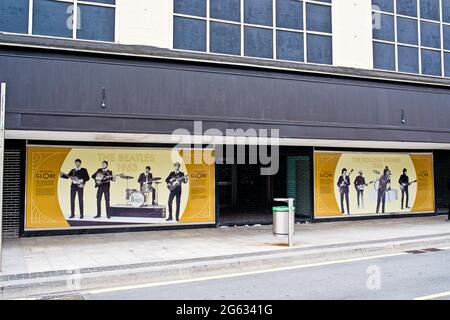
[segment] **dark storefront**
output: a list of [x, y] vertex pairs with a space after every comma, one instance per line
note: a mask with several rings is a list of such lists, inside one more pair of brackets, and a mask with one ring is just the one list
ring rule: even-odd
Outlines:
[[[140, 53], [141, 57], [118, 55], [114, 51], [125, 49], [119, 45], [78, 44], [91, 52], [80, 53], [58, 49], [0, 47], [0, 81], [8, 84], [7, 96], [4, 207], [4, 235], [17, 236], [23, 229], [26, 142], [64, 144], [70, 143], [76, 145], [149, 147], [164, 141], [150, 143], [139, 140], [145, 135], [169, 135], [174, 129], [183, 128], [193, 131], [193, 121], [202, 121], [204, 129], [280, 129], [280, 139], [292, 139], [280, 148], [280, 168], [275, 176], [258, 175], [259, 166], [250, 164], [216, 164], [216, 224], [221, 225], [271, 223], [272, 198], [289, 196], [297, 199], [296, 214], [298, 220], [312, 220], [314, 209], [314, 142], [339, 150], [339, 145], [334, 146], [333, 141], [347, 141], [346, 148], [362, 148], [392, 152], [395, 147], [383, 146], [383, 142], [404, 143], [404, 149], [433, 152], [435, 179], [436, 212], [442, 213], [448, 210], [447, 180], [450, 175], [450, 152], [446, 150], [450, 144], [450, 132], [448, 126], [450, 117], [448, 80], [429, 80], [427, 84], [422, 77], [394, 75], [371, 71], [356, 73], [352, 70], [308, 66], [301, 70], [288, 63], [253, 61], [254, 66], [238, 67], [240, 58], [218, 58], [222, 64], [217, 64], [208, 57], [200, 54], [185, 54], [159, 50]], [[153, 58], [164, 53], [168, 58]], [[60, 40], [59, 47], [64, 47], [65, 42]], [[82, 133], [92, 133], [89, 139]], [[70, 42], [70, 46], [77, 46], [77, 42]], [[402, 116], [407, 122], [402, 124]]]

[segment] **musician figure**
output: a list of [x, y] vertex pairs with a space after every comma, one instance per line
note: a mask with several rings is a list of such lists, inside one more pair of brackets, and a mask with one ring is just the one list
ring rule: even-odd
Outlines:
[[339, 187], [341, 204], [341, 210], [343, 215], [345, 213], [344, 206], [344, 199], [345, 199], [347, 210], [347, 214], [350, 215], [349, 198], [349, 193], [350, 179], [346, 172], [348, 172], [346, 168], [343, 168], [341, 173], [343, 174], [338, 178], [337, 186]]
[[[410, 183], [409, 182], [409, 178], [407, 174], [407, 170], [405, 167], [403, 170], [403, 174], [400, 176], [399, 181], [398, 181], [401, 187], [402, 196], [401, 199], [401, 209], [409, 209], [409, 187]], [[405, 197], [406, 195], [406, 201], [404, 204]], [[404, 205], [405, 203], [405, 207]]]
[[75, 216], [75, 198], [78, 193], [78, 198], [80, 215], [80, 219], [84, 219], [84, 200], [83, 202], [84, 194], [84, 189], [85, 183], [89, 181], [89, 175], [87, 170], [81, 167], [82, 160], [76, 158], [75, 163], [75, 167], [67, 174], [61, 172], [60, 177], [64, 179], [71, 179], [72, 183], [71, 184], [70, 194], [71, 214], [70, 219], [73, 219]]
[[357, 208], [360, 209], [364, 209], [364, 191], [366, 184], [367, 186], [366, 181], [362, 171], [361, 170], [358, 172], [358, 176], [355, 178], [354, 183], [355, 188], [357, 193]]
[[110, 182], [115, 180], [112, 171], [108, 169], [108, 162], [103, 160], [101, 166], [91, 178], [95, 179], [97, 191], [97, 214], [94, 218], [101, 218], [101, 204], [102, 196], [104, 195], [106, 206], [106, 214], [108, 219], [110, 219]]
[[148, 197], [148, 193], [152, 193], [152, 205], [155, 205], [155, 189], [152, 185], [152, 180], [153, 176], [151, 172], [151, 168], [152, 167], [148, 166], [145, 168], [145, 172], [141, 173], [138, 179], [138, 183], [140, 184], [140, 191], [146, 194], [146, 197]]
[[188, 183], [188, 177], [184, 173], [180, 171], [180, 163], [176, 162], [174, 165], [174, 169], [165, 180], [168, 185], [170, 192], [168, 200], [169, 217], [165, 220], [169, 221], [173, 220], [172, 209], [173, 200], [175, 199], [176, 203], [176, 221], [179, 221], [180, 207], [181, 198], [182, 190], [182, 183]]
[[379, 213], [380, 207], [381, 205], [382, 213], [386, 213], [385, 212], [386, 192], [390, 190], [391, 179], [390, 181], [391, 172], [387, 166], [383, 171], [383, 175], [379, 178], [378, 188], [377, 199], [377, 204], [376, 213]]

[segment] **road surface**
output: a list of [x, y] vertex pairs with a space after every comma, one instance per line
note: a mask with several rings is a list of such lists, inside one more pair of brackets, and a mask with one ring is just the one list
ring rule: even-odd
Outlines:
[[284, 299], [423, 299], [435, 300], [450, 299], [450, 249], [446, 249], [439, 251], [428, 251], [416, 253], [405, 253], [361, 260], [338, 261], [334, 263], [317, 264], [305, 267], [293, 268], [286, 270], [275, 269], [254, 273], [249, 273], [231, 277], [218, 277], [167, 284], [153, 284], [127, 287], [123, 288], [113, 288], [83, 293], [83, 299], [148, 299], [152, 300], [171, 299], [182, 300], [186, 299], [205, 300], [214, 299], [225, 300], [229, 299], [256, 300], [267, 299], [271, 300]]

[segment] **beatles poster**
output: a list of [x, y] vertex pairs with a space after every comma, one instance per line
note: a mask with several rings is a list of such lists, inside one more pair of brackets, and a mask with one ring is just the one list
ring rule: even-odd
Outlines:
[[431, 153], [379, 153], [339, 152], [317, 151], [314, 155], [314, 183], [315, 217], [319, 218], [330, 217], [393, 214], [420, 213], [434, 212], [434, 191], [433, 158]]
[[145, 226], [150, 225], [215, 223], [215, 185], [214, 150], [210, 149], [192, 149], [174, 150], [165, 148], [126, 148], [72, 147], [27, 146], [26, 184], [26, 207], [25, 230], [45, 230], [75, 228], [82, 229], [96, 228]]

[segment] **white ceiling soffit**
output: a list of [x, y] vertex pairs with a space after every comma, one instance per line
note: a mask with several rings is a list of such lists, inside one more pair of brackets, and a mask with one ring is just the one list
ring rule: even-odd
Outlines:
[[[250, 138], [237, 137], [189, 136], [161, 134], [143, 134], [121, 133], [72, 132], [35, 131], [10, 130], [6, 130], [6, 139], [40, 140], [45, 141], [62, 141], [85, 142], [111, 142], [134, 143], [157, 143], [174, 144], [187, 143], [210, 144], [266, 144], [277, 141], [269, 138], [260, 138], [256, 137]], [[323, 147], [346, 148], [364, 148], [387, 149], [443, 149], [450, 150], [450, 143], [434, 143], [418, 142], [396, 141], [370, 141], [348, 140], [302, 139], [281, 138], [278, 143], [282, 146], [306, 146]]]

